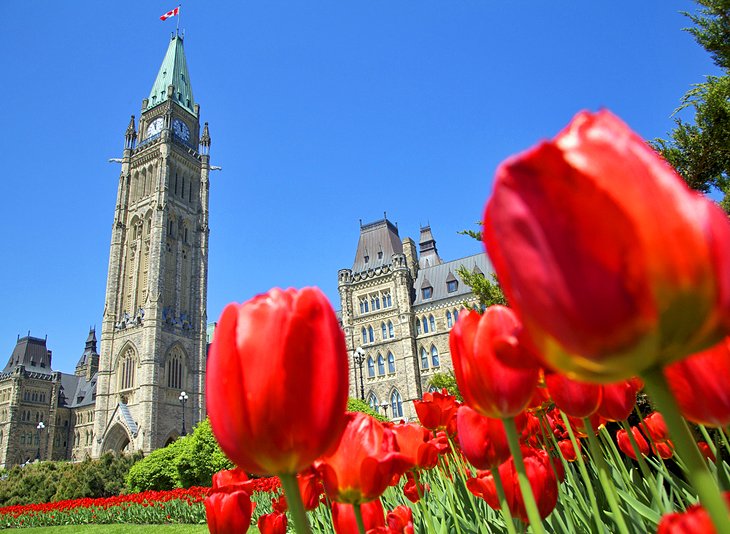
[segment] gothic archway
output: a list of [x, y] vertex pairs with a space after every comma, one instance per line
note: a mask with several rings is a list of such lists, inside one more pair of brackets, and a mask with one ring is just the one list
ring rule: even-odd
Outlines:
[[129, 452], [131, 440], [130, 436], [126, 429], [121, 424], [116, 423], [107, 432], [102, 445], [101, 452], [111, 451], [118, 452]]

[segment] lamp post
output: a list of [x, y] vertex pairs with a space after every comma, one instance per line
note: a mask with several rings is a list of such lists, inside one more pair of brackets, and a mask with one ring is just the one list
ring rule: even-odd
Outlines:
[[42, 421], [38, 423], [37, 427], [38, 447], [37, 451], [36, 460], [40, 460], [41, 437], [41, 432], [45, 427], [44, 423]]
[[387, 412], [389, 405], [388, 403], [384, 403], [380, 405], [383, 408], [385, 417], [387, 418]]
[[[355, 364], [359, 369], [360, 375], [360, 392], [361, 400], [365, 400], [364, 390], [363, 373], [362, 367], [365, 360], [365, 352], [361, 347], [357, 347], [353, 355], [353, 359]], [[357, 373], [355, 377], [357, 379]]]
[[181, 436], [186, 436], [185, 417], [185, 404], [188, 400], [188, 396], [185, 391], [182, 391], [179, 396], [178, 400], [179, 400], [182, 406], [182, 423]]

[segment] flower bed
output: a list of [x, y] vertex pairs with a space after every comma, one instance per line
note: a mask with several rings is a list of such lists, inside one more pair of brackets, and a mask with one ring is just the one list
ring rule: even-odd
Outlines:
[[[203, 502], [211, 489], [206, 487], [193, 487], [185, 489], [177, 489], [169, 491], [149, 491], [106, 498], [91, 499], [86, 498], [36, 504], [11, 506], [0, 508], [0, 528], [54, 526], [76, 524], [97, 524], [120, 523], [149, 524], [177, 523], [196, 524], [205, 523], [205, 513]], [[260, 494], [267, 494], [276, 491], [279, 486], [278, 478], [261, 478], [253, 481], [253, 490]]]

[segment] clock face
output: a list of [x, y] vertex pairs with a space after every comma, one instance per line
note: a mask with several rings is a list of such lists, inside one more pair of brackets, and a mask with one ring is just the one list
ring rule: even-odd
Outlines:
[[147, 128], [145, 137], [148, 138], [159, 133], [162, 129], [163, 125], [163, 117], [159, 117], [149, 124], [148, 128]]
[[173, 122], [173, 132], [180, 138], [185, 141], [188, 141], [190, 137], [190, 132], [189, 128], [186, 123], [176, 118]]

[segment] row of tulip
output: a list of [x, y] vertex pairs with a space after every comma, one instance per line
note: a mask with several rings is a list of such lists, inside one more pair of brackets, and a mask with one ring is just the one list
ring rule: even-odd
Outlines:
[[[497, 306], [461, 314], [450, 335], [450, 350], [457, 382], [466, 404], [409, 449], [401, 443], [399, 426], [391, 427], [364, 415], [345, 414], [348, 385], [348, 360], [344, 340], [335, 313], [319, 289], [273, 290], [242, 305], [230, 304], [222, 313], [208, 362], [206, 396], [212, 428], [224, 452], [244, 472], [280, 476], [295, 529], [303, 534], [311, 531], [304, 479], [321, 480], [331, 505], [331, 520], [338, 532], [405, 532], [419, 526], [425, 531], [482, 532], [485, 520], [499, 524], [494, 515], [476, 514], [474, 523], [462, 523], [468, 506], [478, 512], [474, 494], [499, 509], [506, 532], [515, 532], [514, 517], [538, 533], [549, 531], [645, 532], [701, 516], [717, 532], [730, 532], [730, 517], [718, 480], [728, 479], [727, 466], [708, 441], [719, 462], [711, 465], [702, 455], [685, 420], [723, 428], [730, 424], [730, 220], [716, 205], [689, 190], [672, 169], [617, 117], [606, 111], [580, 114], [554, 139], [506, 161], [498, 170], [494, 190], [484, 214], [484, 243], [511, 308]], [[632, 470], [595, 416], [601, 406], [625, 400], [629, 411], [642, 384], [667, 425], [666, 440], [651, 436], [650, 423], [642, 422], [636, 431], [609, 410], [603, 416], [624, 426], [619, 442], [629, 442], [639, 468]], [[251, 518], [244, 476], [227, 474], [216, 486], [206, 503], [211, 532], [226, 532], [229, 524], [243, 530]], [[426, 504], [420, 514], [395, 506], [386, 517], [380, 500], [390, 484], [406, 475], [411, 493], [422, 494], [421, 478], [440, 484], [439, 505], [450, 510], [440, 525]], [[280, 501], [262, 522], [280, 530], [285, 517]], [[424, 475], [421, 455], [441, 465], [436, 475]], [[557, 451], [575, 458], [577, 470], [555, 461]], [[675, 458], [677, 473], [646, 455]], [[540, 396], [559, 407], [559, 412], [545, 412]], [[524, 425], [532, 425], [532, 441], [520, 440]], [[473, 449], [490, 451], [486, 458], [472, 458]], [[377, 517], [376, 525], [367, 529], [365, 517]], [[478, 470], [474, 472], [461, 461], [461, 453]], [[553, 447], [556, 429], [561, 427], [562, 439]]]

